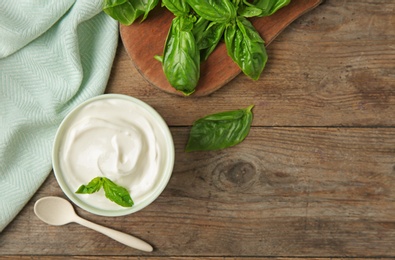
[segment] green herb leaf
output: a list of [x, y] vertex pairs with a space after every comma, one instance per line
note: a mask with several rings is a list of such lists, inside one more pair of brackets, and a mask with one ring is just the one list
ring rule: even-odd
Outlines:
[[236, 22], [227, 26], [225, 32], [225, 42], [228, 54], [238, 65], [244, 74], [255, 80], [259, 79], [260, 75], [265, 67], [268, 58], [263, 40], [250, 22], [246, 18], [239, 16], [236, 20]]
[[86, 185], [81, 185], [77, 191], [75, 192], [78, 194], [91, 194], [96, 192], [99, 191], [102, 185], [103, 181], [101, 177], [97, 177], [93, 179]]
[[220, 23], [224, 23], [236, 17], [237, 13], [235, 5], [229, 0], [186, 0], [186, 1], [198, 15], [206, 19], [207, 20]]
[[106, 197], [110, 200], [116, 203], [121, 206], [126, 207], [132, 207], [134, 204], [127, 189], [123, 187], [116, 184], [109, 179], [105, 177], [96, 177], [90, 181], [87, 185], [81, 185], [76, 192], [78, 194], [91, 194], [99, 191], [103, 187]]
[[194, 36], [197, 43], [200, 41], [203, 36], [203, 34], [207, 27], [209, 23], [210, 22], [202, 17], [198, 17], [195, 22], [192, 31]]
[[158, 4], [159, 0], [104, 0], [103, 11], [114, 19], [118, 21], [122, 24], [129, 25], [133, 23], [137, 18], [143, 15], [143, 21], [147, 17], [148, 13]]
[[131, 207], [135, 204], [131, 198], [129, 193], [125, 187], [119, 186], [113, 182], [109, 179], [105, 178], [103, 178], [104, 180], [103, 184], [103, 188], [105, 192], [105, 196], [110, 200], [124, 207]]
[[202, 31], [201, 35], [197, 41], [197, 43], [200, 53], [201, 59], [202, 61], [206, 60], [216, 47], [221, 39], [222, 39], [223, 33], [225, 29], [225, 23], [210, 22], [203, 32]]
[[269, 16], [273, 14], [283, 7], [289, 4], [291, 0], [256, 0], [252, 2], [247, 0], [243, 0], [241, 5], [239, 6], [238, 10], [238, 14], [243, 16], [246, 17], [250, 17], [259, 16], [257, 17]]
[[145, 6], [145, 10], [144, 15], [141, 21], [143, 21], [147, 18], [149, 13], [152, 9], [156, 7], [159, 2], [159, 0], [148, 0]]
[[188, 15], [190, 11], [190, 6], [183, 0], [162, 0], [162, 6], [164, 6], [176, 16], [181, 16]]
[[174, 18], [166, 40], [162, 62], [163, 70], [165, 75], [171, 86], [188, 96], [194, 92], [200, 76], [200, 54], [192, 31], [193, 27], [194, 19], [190, 17], [179, 16]]
[[253, 117], [252, 111], [253, 105], [252, 105], [244, 109], [223, 112], [206, 116], [194, 122], [190, 134], [186, 149], [187, 152], [194, 151], [215, 150], [222, 149], [233, 146], [243, 141], [249, 132]]

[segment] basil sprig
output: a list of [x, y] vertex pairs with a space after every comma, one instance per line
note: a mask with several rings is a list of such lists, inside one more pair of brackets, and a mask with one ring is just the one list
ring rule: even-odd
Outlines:
[[[200, 61], [206, 60], [221, 40], [225, 40], [228, 55], [236, 62], [245, 75], [254, 80], [259, 79], [267, 61], [267, 55], [264, 41], [254, 27], [246, 18], [269, 16], [281, 8], [289, 4], [291, 0], [162, 0], [162, 6], [164, 6], [175, 15], [169, 30], [162, 57], [157, 55], [154, 57], [161, 62], [164, 73], [171, 86], [187, 96], [194, 92], [200, 78]], [[147, 17], [148, 13], [158, 4], [159, 0], [105, 0], [104, 11], [122, 24], [131, 24], [140, 16], [144, 14], [143, 20]]]
[[259, 79], [259, 77], [264, 68], [268, 58], [264, 44], [264, 40], [260, 36], [251, 23], [245, 17], [238, 17], [235, 23], [228, 26], [225, 31], [225, 41], [228, 54], [238, 65], [244, 74], [255, 80]]
[[99, 191], [103, 187], [106, 197], [110, 200], [121, 206], [126, 207], [133, 207], [134, 203], [127, 189], [114, 183], [114, 182], [109, 179], [105, 177], [96, 177], [90, 181], [87, 185], [81, 185], [75, 193], [80, 194], [91, 194]]
[[253, 117], [252, 111], [253, 105], [246, 108], [237, 110], [223, 112], [209, 115], [195, 121], [191, 129], [189, 139], [185, 149], [187, 152], [194, 151], [200, 151], [217, 150], [222, 149], [236, 145], [243, 141], [245, 139], [249, 132]]

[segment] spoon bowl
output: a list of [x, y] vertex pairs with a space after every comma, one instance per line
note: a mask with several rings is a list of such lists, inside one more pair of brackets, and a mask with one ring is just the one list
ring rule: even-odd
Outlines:
[[71, 204], [66, 200], [62, 198], [58, 197], [44, 197], [36, 202], [34, 207], [34, 211], [37, 217], [47, 224], [52, 225], [58, 226], [67, 224], [72, 222], [76, 215], [74, 210]]
[[34, 206], [34, 211], [37, 217], [44, 222], [48, 224], [58, 226], [67, 224], [73, 222], [80, 224], [86, 227], [90, 228], [103, 234], [125, 245], [144, 251], [149, 252], [153, 251], [153, 247], [144, 241], [131, 235], [127, 234], [105, 227], [99, 225], [86, 220], [78, 216], [75, 212], [71, 204], [66, 200], [62, 198], [58, 197], [53, 197], [51, 196], [42, 198], [37, 201]]

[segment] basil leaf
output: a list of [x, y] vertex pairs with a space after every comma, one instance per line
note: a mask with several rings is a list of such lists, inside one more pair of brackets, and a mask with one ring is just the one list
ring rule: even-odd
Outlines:
[[172, 86], [183, 93], [183, 94], [188, 96], [194, 92], [200, 76], [200, 60], [199, 51], [192, 31], [194, 19], [190, 17], [178, 16], [173, 19], [165, 44], [164, 53], [162, 59], [162, 66], [167, 79]]
[[104, 0], [103, 11], [114, 19], [118, 21], [122, 24], [129, 25], [133, 23], [137, 18], [144, 14], [143, 21], [147, 16], [149, 11], [150, 11], [158, 4], [159, 0]]
[[186, 0], [186, 1], [198, 15], [206, 19], [207, 20], [216, 22], [221, 23], [227, 22], [230, 20], [235, 18], [237, 13], [235, 5], [229, 0]]
[[253, 105], [252, 105], [244, 109], [223, 112], [206, 116], [194, 122], [190, 134], [186, 149], [187, 152], [194, 151], [202, 151], [222, 149], [236, 145], [245, 139], [249, 132], [253, 117], [252, 111]]
[[265, 16], [269, 16], [273, 14], [281, 8], [289, 4], [291, 0], [269, 0], [271, 1], [263, 0], [255, 0], [254, 3], [255, 6], [262, 9], [262, 13], [260, 16], [260, 17]]
[[239, 16], [236, 20], [236, 22], [227, 26], [225, 32], [225, 42], [228, 54], [238, 65], [244, 74], [255, 80], [259, 79], [260, 75], [266, 64], [268, 58], [263, 40], [250, 22], [246, 18]]
[[105, 177], [96, 177], [90, 181], [87, 185], [81, 185], [76, 192], [78, 194], [91, 194], [99, 191], [103, 187], [106, 197], [110, 200], [116, 203], [121, 206], [126, 207], [132, 207], [134, 204], [127, 189], [123, 187], [116, 184], [109, 179]]
[[238, 8], [242, 0], [231, 0], [231, 1], [236, 8]]
[[269, 16], [273, 14], [281, 8], [289, 4], [291, 0], [255, 0], [251, 3], [247, 0], [243, 0], [243, 2], [240, 6], [238, 10], [238, 14], [244, 16], [244, 17], [248, 17], [259, 16], [257, 17]]
[[103, 178], [104, 182], [103, 183], [103, 188], [105, 192], [105, 196], [110, 200], [116, 203], [121, 206], [126, 207], [132, 207], [134, 204], [133, 200], [132, 200], [128, 191], [126, 188], [119, 186], [107, 178]]
[[190, 6], [183, 0], [162, 0], [162, 6], [164, 6], [176, 16], [181, 16], [188, 15], [190, 10]]
[[198, 47], [200, 51], [201, 60], [203, 61], [207, 59], [212, 52], [216, 47], [221, 39], [226, 26], [225, 23], [210, 22], [207, 27], [202, 33], [200, 38], [197, 41]]
[[237, 11], [238, 11], [238, 15], [250, 18], [251, 17], [256, 17], [261, 15], [263, 10], [253, 5], [246, 2], [246, 4], [244, 4], [240, 5], [240, 6]]
[[86, 185], [81, 185], [77, 191], [75, 192], [78, 194], [91, 194], [96, 192], [99, 191], [102, 186], [103, 181], [101, 177], [97, 177], [93, 179]]
[[202, 17], [198, 17], [195, 22], [193, 26], [193, 30], [192, 31], [194, 36], [197, 43], [200, 41], [203, 36], [203, 34], [207, 27], [209, 23], [209, 21]]
[[148, 1], [145, 8], [145, 12], [143, 17], [141, 21], [144, 21], [147, 17], [150, 11], [156, 7], [159, 2], [159, 0], [148, 0]]

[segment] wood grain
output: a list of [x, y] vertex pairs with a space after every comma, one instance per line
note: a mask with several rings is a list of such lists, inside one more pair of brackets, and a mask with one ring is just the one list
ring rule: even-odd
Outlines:
[[169, 185], [160, 197], [143, 211], [128, 216], [116, 218], [95, 216], [77, 209], [78, 214], [92, 221], [130, 233], [146, 240], [154, 245], [155, 251], [151, 254], [142, 253], [122, 245], [76, 224], [59, 227], [48, 226], [33, 215], [33, 204], [38, 198], [48, 195], [63, 195], [52, 175], [14, 222], [5, 230], [6, 234], [0, 241], [1, 254], [96, 255], [106, 255], [195, 256], [273, 256], [328, 257], [395, 256], [395, 219], [395, 163], [394, 159], [395, 129], [391, 128], [370, 129], [330, 128], [253, 128], [247, 139], [239, 146], [218, 152], [187, 153], [183, 152], [189, 128], [181, 127], [171, 129], [175, 140], [177, 162]]
[[[173, 260], [193, 260], [202, 259], [199, 257], [145, 257], [139, 256], [135, 257], [131, 256], [119, 256], [115, 257], [107, 256], [102, 257], [109, 260], [121, 260], [125, 259], [132, 260], [162, 260], [166, 259]], [[78, 259], [82, 260], [97, 259], [97, 256], [24, 256], [16, 258], [22, 260], [26, 259], [31, 260], [39, 259], [40, 260], [61, 260]], [[239, 259], [244, 260], [258, 260], [256, 259], [263, 260], [299, 260], [304, 258], [277, 257], [275, 258], [269, 257], [205, 257], [204, 260], [235, 260]], [[318, 258], [307, 258], [310, 260], [331, 260], [334, 258]], [[387, 259], [389, 258], [363, 258], [366, 260], [376, 260]], [[16, 259], [14, 256], [5, 256], [1, 259], [9, 259], [13, 260]], [[357, 258], [336, 258], [340, 260], [359, 259]]]
[[[162, 260], [166, 259], [173, 260], [193, 260], [202, 259], [199, 257], [144, 257], [140, 256], [136, 257], [130, 256], [119, 256], [115, 257], [107, 256], [102, 257], [109, 260], [121, 260], [125, 259], [132, 260]], [[34, 259], [43, 260], [61, 260], [78, 259], [82, 260], [97, 259], [97, 256], [24, 256], [16, 258], [22, 260], [26, 259], [31, 260], [36, 260]], [[275, 258], [269, 257], [206, 257], [203, 259], [208, 260], [258, 260], [299, 260], [304, 258], [277, 257]], [[307, 258], [310, 260], [333, 260], [333, 258], [319, 258], [313, 257], [315, 258]], [[364, 258], [364, 260], [376, 260], [387, 259], [389, 258]], [[6, 256], [1, 259], [9, 259], [13, 260], [16, 259], [14, 256]], [[335, 258], [338, 260], [342, 260], [357, 259], [359, 258]]]
[[[152, 58], [156, 55], [162, 55], [165, 41], [174, 15], [165, 8], [161, 8], [157, 7], [151, 12], [149, 17], [142, 23], [135, 23], [129, 26], [121, 25], [120, 30], [123, 43], [137, 69], [141, 74], [145, 78], [153, 85], [166, 92], [183, 96], [183, 94], [171, 86], [164, 75], [161, 63]], [[200, 79], [195, 91], [192, 95], [197, 97], [209, 95], [230, 81], [240, 73], [240, 70], [236, 63], [229, 57], [224, 43], [220, 42], [215, 51], [210, 55], [209, 59], [201, 64]], [[281, 9], [271, 16], [251, 20], [257, 30], [265, 41], [266, 45], [270, 44], [289, 24], [302, 15], [320, 4], [322, 0], [294, 0], [287, 6]]]

